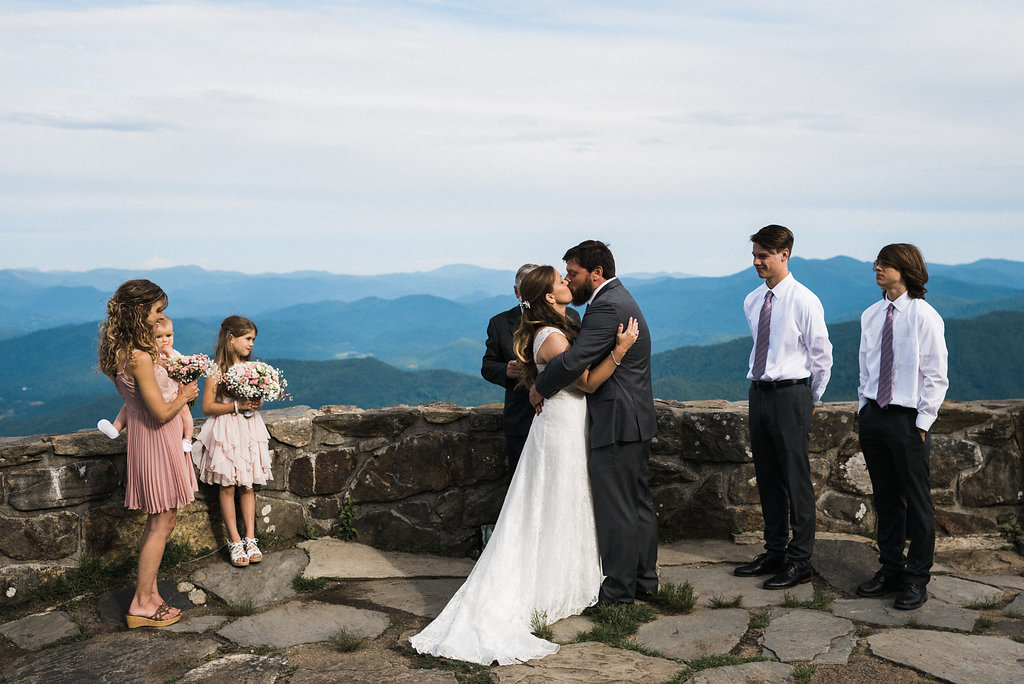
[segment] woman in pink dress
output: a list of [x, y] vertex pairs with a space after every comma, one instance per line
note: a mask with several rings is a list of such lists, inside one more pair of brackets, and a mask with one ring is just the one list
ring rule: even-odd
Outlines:
[[163, 290], [149, 280], [131, 280], [122, 284], [108, 302], [107, 317], [99, 328], [99, 369], [113, 380], [118, 392], [126, 403], [127, 439], [127, 474], [125, 506], [130, 509], [144, 509], [148, 516], [140, 543], [136, 590], [126, 618], [128, 627], [152, 626], [160, 627], [172, 624], [180, 619], [180, 611], [167, 605], [157, 589], [157, 575], [166, 543], [175, 525], [177, 508], [191, 502], [198, 488], [191, 462], [182, 449], [182, 426], [179, 414], [186, 403], [199, 396], [196, 382], [182, 385], [170, 401], [165, 401], [160, 386], [167, 383], [166, 372], [158, 363], [159, 351], [153, 333], [153, 325], [161, 320], [168, 301]]

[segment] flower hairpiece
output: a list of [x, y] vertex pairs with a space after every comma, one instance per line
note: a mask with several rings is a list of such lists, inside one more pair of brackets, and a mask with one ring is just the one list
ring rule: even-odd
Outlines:
[[521, 300], [520, 303], [521, 307], [526, 309], [530, 309], [531, 305], [529, 301], [525, 300]]

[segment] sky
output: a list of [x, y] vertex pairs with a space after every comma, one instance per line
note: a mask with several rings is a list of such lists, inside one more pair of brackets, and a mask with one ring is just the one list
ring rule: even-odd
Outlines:
[[915, 242], [932, 263], [965, 263], [988, 257], [1024, 260], [1024, 2], [974, 0], [808, 2], [545, 0], [374, 0], [366, 2], [169, 2], [1, 0], [0, 22], [0, 268], [152, 268], [183, 264], [253, 273], [315, 270], [359, 274], [410, 272], [458, 263], [513, 270], [522, 262], [558, 263], [566, 248], [591, 237], [610, 243], [620, 271], [725, 275], [749, 266], [749, 235], [770, 222], [786, 225], [796, 233], [795, 254], [809, 259], [845, 255], [869, 262], [884, 243]]

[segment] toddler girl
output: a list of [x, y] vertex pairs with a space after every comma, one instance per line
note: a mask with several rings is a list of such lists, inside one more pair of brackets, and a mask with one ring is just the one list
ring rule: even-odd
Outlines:
[[[216, 378], [207, 378], [202, 401], [203, 413], [210, 417], [202, 427], [198, 436], [200, 477], [203, 482], [220, 486], [219, 499], [229, 542], [228, 547], [231, 564], [240, 567], [262, 561], [262, 555], [255, 540], [255, 500], [253, 484], [264, 485], [272, 476], [268, 446], [269, 434], [258, 412], [263, 400], [236, 399], [227, 395]], [[256, 326], [243, 316], [230, 316], [221, 323], [213, 359], [223, 374], [233, 365], [249, 359], [257, 332]], [[238, 533], [235, 502], [236, 488], [239, 493], [239, 506], [245, 529], [244, 538]]]
[[[161, 360], [177, 358], [182, 355], [173, 348], [174, 333], [172, 320], [164, 317], [153, 326], [153, 334]], [[97, 428], [104, 434], [114, 440], [125, 427], [125, 408], [123, 404], [113, 423], [105, 419], [100, 420], [97, 424]], [[192, 451], [192, 439], [194, 432], [194, 422], [188, 406], [182, 408], [180, 415], [183, 428], [182, 443], [183, 451], [187, 453]], [[165, 402], [170, 402], [176, 394], [179, 388], [179, 384], [164, 373], [158, 373], [157, 378], [161, 393]]]

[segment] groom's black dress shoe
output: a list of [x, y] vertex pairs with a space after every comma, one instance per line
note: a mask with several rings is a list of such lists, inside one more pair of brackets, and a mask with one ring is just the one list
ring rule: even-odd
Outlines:
[[921, 607], [927, 600], [927, 586], [923, 584], [908, 583], [903, 586], [903, 591], [896, 599], [894, 603], [895, 608], [903, 610], [911, 610]]
[[781, 589], [793, 587], [799, 584], [810, 581], [811, 577], [811, 571], [809, 567], [800, 568], [796, 564], [788, 563], [779, 573], [768, 579], [762, 584], [762, 588], [767, 589]]
[[652, 601], [657, 595], [657, 590], [652, 592], [647, 590], [638, 588], [636, 591], [635, 598], [637, 600], [648, 602]]
[[878, 571], [873, 578], [860, 584], [856, 589], [856, 595], [863, 597], [872, 598], [879, 597], [902, 588], [903, 584], [901, 577], [892, 577], [888, 575], [883, 571]]
[[749, 564], [736, 567], [733, 572], [734, 575], [742, 577], [750, 577], [777, 573], [784, 568], [784, 557], [771, 557], [766, 553], [762, 553], [755, 558]]

